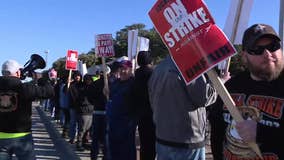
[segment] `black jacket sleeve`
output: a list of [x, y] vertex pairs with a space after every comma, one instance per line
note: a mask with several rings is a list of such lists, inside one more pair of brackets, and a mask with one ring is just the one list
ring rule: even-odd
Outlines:
[[43, 98], [43, 99], [48, 98], [52, 98], [54, 95], [54, 91], [53, 87], [48, 81], [44, 81], [40, 80], [40, 83], [37, 84], [29, 82], [25, 83], [23, 83], [22, 87], [23, 91], [22, 95], [28, 100], [33, 100]]

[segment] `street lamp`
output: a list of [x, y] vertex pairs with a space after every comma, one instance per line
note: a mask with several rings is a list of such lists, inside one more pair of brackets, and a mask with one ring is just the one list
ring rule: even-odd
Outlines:
[[46, 66], [47, 64], [48, 60], [47, 62], [48, 59], [48, 56], [49, 50], [45, 50], [44, 52], [46, 57], [45, 56]]

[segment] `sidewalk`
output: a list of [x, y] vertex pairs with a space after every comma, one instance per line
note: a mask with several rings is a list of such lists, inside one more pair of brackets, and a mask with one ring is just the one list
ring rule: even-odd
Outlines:
[[63, 137], [62, 139], [60, 132], [61, 132], [61, 128], [58, 124], [53, 121], [49, 114], [43, 111], [39, 106], [35, 106], [34, 108], [33, 106], [32, 123], [32, 133], [35, 146], [35, 150], [36, 158], [38, 160], [54, 160], [58, 159], [63, 160], [89, 160], [90, 158], [90, 151], [88, 151], [80, 152], [76, 151], [75, 145], [72, 145], [67, 142]]
[[[69, 144], [68, 141], [70, 139], [65, 139], [61, 137], [62, 127], [52, 119], [49, 112], [45, 112], [37, 103], [34, 103], [32, 118], [32, 133], [35, 146], [35, 152], [37, 160], [71, 160], [90, 160], [90, 150], [86, 150], [81, 152], [76, 150], [76, 144]], [[206, 160], [213, 160], [209, 141], [206, 146]], [[137, 160], [139, 160], [139, 148], [140, 150], [139, 142], [138, 133], [136, 137], [137, 147]], [[102, 158], [97, 158], [99, 160]]]

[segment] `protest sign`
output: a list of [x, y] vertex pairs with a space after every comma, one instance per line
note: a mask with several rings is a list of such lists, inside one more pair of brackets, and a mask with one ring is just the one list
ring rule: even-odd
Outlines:
[[218, 63], [233, 55], [236, 51], [230, 42], [219, 27], [215, 23], [206, 6], [201, 0], [186, 1], [178, 0], [158, 0], [148, 14], [153, 22], [156, 29], [159, 33], [162, 39], [170, 51], [171, 55], [183, 77], [187, 85], [193, 80], [199, 77], [203, 73], [214, 67]]
[[68, 79], [67, 88], [69, 88], [71, 80], [72, 70], [77, 70], [78, 55], [78, 51], [74, 50], [68, 50], [67, 53], [65, 67], [66, 70], [69, 70], [69, 74]]
[[[242, 38], [242, 36], [244, 32], [247, 27], [253, 3], [253, 0], [232, 0], [231, 3], [230, 7], [230, 11], [227, 17], [224, 29], [223, 30], [226, 35], [233, 44], [241, 44]], [[230, 59], [230, 58], [218, 64], [218, 67], [222, 74], [224, 74], [229, 71]]]
[[65, 66], [66, 70], [77, 70], [78, 55], [78, 51], [72, 50], [68, 50], [67, 53], [66, 60], [66, 64]]
[[149, 39], [144, 37], [138, 36], [138, 52], [141, 51], [148, 51], [149, 50], [149, 46], [150, 40]]
[[88, 74], [86, 63], [81, 62], [83, 61], [78, 61], [78, 68], [77, 66], [78, 70], [83, 77], [87, 74]]
[[110, 34], [98, 34], [97, 36], [96, 34], [95, 47], [95, 52], [98, 58], [99, 57], [110, 57], [115, 55], [114, 49], [113, 46], [113, 42], [112, 35]]
[[138, 29], [134, 30], [129, 30], [128, 33], [128, 47], [127, 52], [128, 50], [128, 56], [129, 60], [131, 60], [132, 61], [136, 55], [137, 53], [137, 49], [138, 33]]

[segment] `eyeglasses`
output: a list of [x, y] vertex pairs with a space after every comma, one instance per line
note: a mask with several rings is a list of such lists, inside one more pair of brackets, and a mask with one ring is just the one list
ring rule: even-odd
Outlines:
[[253, 49], [249, 49], [247, 50], [248, 54], [253, 55], [262, 55], [265, 49], [270, 50], [268, 51], [273, 52], [281, 48], [281, 46], [279, 42], [273, 42], [269, 44], [264, 46], [257, 46]]

